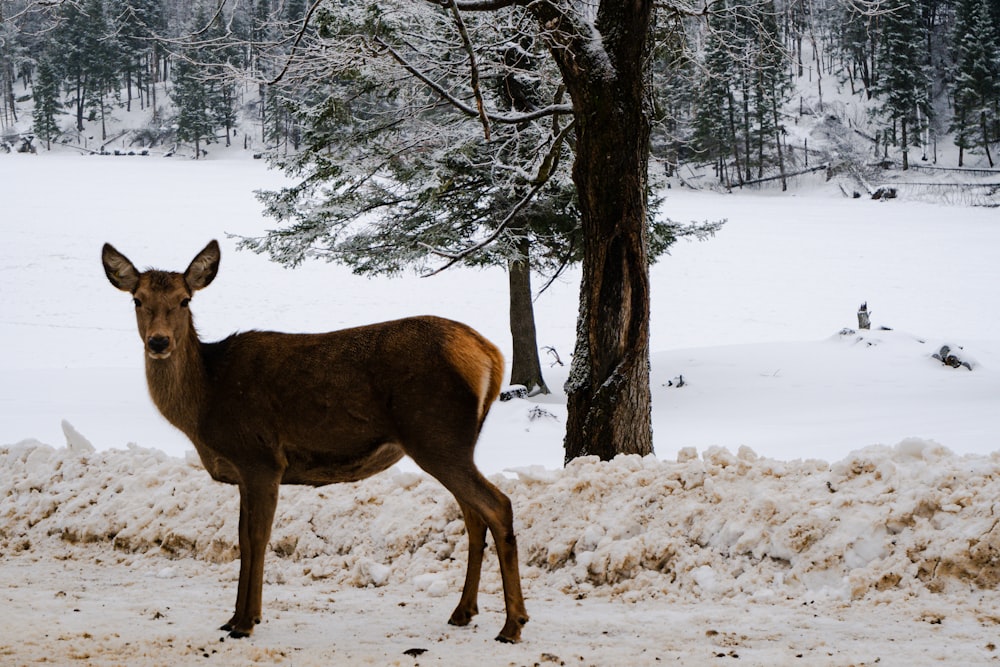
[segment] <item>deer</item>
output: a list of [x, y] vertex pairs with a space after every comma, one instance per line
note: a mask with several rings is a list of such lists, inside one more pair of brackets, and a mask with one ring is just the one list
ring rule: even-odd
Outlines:
[[511, 499], [483, 476], [474, 462], [474, 451], [483, 423], [500, 390], [505, 364], [500, 350], [470, 326], [434, 316], [413, 317], [324, 333], [286, 333], [252, 330], [234, 334], [218, 342], [202, 342], [195, 328], [190, 303], [194, 294], [210, 285], [217, 275], [222, 252], [214, 239], [193, 259], [183, 273], [149, 269], [142, 271], [109, 243], [102, 246], [103, 269], [112, 286], [132, 294], [150, 396], [162, 415], [189, 438], [211, 479], [238, 487], [240, 502], [238, 537], [240, 571], [234, 614], [220, 629], [234, 638], [248, 637], [261, 620], [264, 563], [281, 484], [318, 486], [362, 480], [391, 467], [405, 455], [446, 488], [458, 502], [468, 535], [468, 561], [463, 591], [448, 623], [465, 627], [478, 612], [477, 597], [488, 528], [498, 555], [506, 613], [505, 623], [495, 639], [509, 643], [519, 642], [522, 627], [528, 622], [521, 587]]

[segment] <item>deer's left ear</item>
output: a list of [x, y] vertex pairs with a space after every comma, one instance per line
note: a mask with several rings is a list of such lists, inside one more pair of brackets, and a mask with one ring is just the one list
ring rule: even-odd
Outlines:
[[138, 285], [139, 279], [139, 273], [131, 261], [107, 242], [102, 248], [102, 260], [105, 273], [109, 281], [118, 289], [134, 293]]
[[184, 274], [185, 283], [192, 292], [205, 288], [213, 281], [217, 274], [221, 257], [220, 249], [216, 240], [212, 240], [192, 261]]

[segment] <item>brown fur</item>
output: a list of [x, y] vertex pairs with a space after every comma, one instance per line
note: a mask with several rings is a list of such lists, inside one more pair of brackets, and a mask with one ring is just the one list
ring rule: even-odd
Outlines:
[[202, 343], [195, 330], [188, 304], [193, 294], [213, 282], [221, 254], [214, 240], [195, 258], [184, 273], [137, 271], [131, 262], [106, 243], [102, 255], [105, 272], [113, 285], [134, 295], [139, 332], [146, 346], [146, 373], [151, 397], [163, 415], [190, 438], [210, 475], [218, 481], [238, 485], [241, 501], [239, 537], [241, 565], [235, 615], [222, 627], [236, 637], [247, 636], [260, 620], [263, 565], [280, 484], [321, 485], [359, 480], [382, 471], [406, 454], [453, 493], [462, 510], [470, 537], [469, 563], [462, 597], [449, 622], [465, 626], [477, 611], [477, 593], [487, 527], [492, 532], [499, 556], [508, 618], [497, 640], [516, 642], [527, 618], [522, 597], [510, 500], [478, 472], [472, 456], [481, 425], [500, 390], [504, 361], [497, 347], [464, 324], [427, 315], [321, 334], [293, 334], [253, 331], [237, 334], [216, 343]]

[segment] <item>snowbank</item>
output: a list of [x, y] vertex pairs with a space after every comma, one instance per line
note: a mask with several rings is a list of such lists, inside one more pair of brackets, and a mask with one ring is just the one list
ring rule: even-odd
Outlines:
[[[749, 449], [682, 450], [677, 462], [623, 456], [608, 464], [585, 458], [560, 471], [531, 468], [514, 471], [518, 478], [492, 478], [513, 499], [525, 587], [552, 588], [576, 598], [601, 597], [637, 602], [653, 598], [850, 600], [868, 596], [908, 596], [994, 587], [1000, 580], [1000, 454], [958, 457], [936, 443], [913, 439], [891, 447], [869, 447], [832, 464], [816, 460], [779, 461], [759, 457]], [[118, 554], [157, 554], [236, 566], [238, 501], [235, 488], [212, 482], [193, 455], [186, 460], [148, 449], [94, 451], [85, 444], [58, 449], [32, 441], [0, 449], [0, 553], [41, 556], [89, 546]], [[395, 470], [363, 482], [319, 488], [282, 487], [267, 569], [267, 582], [325, 580], [338, 587], [376, 587], [406, 581], [431, 595], [458, 595], [465, 567], [464, 527], [456, 503], [438, 483], [425, 475]], [[484, 568], [483, 593], [500, 592], [496, 560], [489, 557]]]

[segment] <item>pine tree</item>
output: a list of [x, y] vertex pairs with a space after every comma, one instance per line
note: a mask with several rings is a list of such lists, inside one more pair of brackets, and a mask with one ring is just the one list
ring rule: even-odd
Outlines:
[[187, 58], [181, 58], [173, 68], [173, 87], [171, 91], [171, 97], [177, 109], [176, 130], [178, 139], [183, 142], [191, 142], [194, 146], [196, 159], [201, 156], [201, 142], [211, 136], [215, 128], [209, 93], [209, 88], [199, 72], [198, 67]]
[[754, 53], [752, 68], [754, 76], [753, 105], [756, 123], [756, 137], [758, 153], [758, 177], [763, 177], [766, 166], [770, 166], [770, 156], [764, 153], [773, 146], [775, 159], [782, 178], [782, 189], [786, 190], [784, 159], [782, 148], [782, 136], [785, 131], [780, 119], [781, 111], [788, 98], [789, 84], [785, 73], [787, 58], [782, 46], [776, 18], [777, 14], [773, 0], [753, 5], [752, 23], [756, 26], [754, 37]]
[[244, 64], [241, 49], [228, 37], [222, 14], [216, 13], [209, 19], [208, 10], [203, 6], [197, 9], [189, 24], [191, 37], [188, 46], [181, 52], [173, 74], [174, 85], [171, 93], [177, 112], [177, 135], [179, 140], [194, 144], [196, 159], [202, 155], [202, 142], [208, 142], [222, 128], [226, 136], [226, 145], [230, 144], [231, 131], [236, 120], [236, 89], [230, 71], [240, 70]]
[[701, 80], [695, 112], [693, 144], [701, 154], [715, 163], [719, 181], [728, 185], [729, 181], [726, 165], [728, 156], [732, 153], [736, 163], [737, 176], [742, 180], [741, 161], [733, 120], [735, 114], [733, 88], [733, 55], [727, 47], [726, 39], [728, 32], [721, 26], [717, 26], [714, 17], [710, 21], [710, 29], [704, 51], [704, 75]]
[[989, 144], [997, 138], [990, 135], [996, 120], [997, 109], [1000, 104], [1000, 51], [991, 24], [990, 10], [986, 0], [960, 0], [956, 8], [956, 16], [952, 35], [955, 69], [952, 87], [955, 110], [950, 129], [954, 134], [954, 142], [959, 148], [959, 166], [963, 166], [965, 149], [980, 148], [984, 151], [990, 167], [995, 166]]
[[90, 111], [92, 117], [100, 116], [102, 121], [102, 139], [106, 138], [105, 114], [107, 110], [106, 95], [116, 93], [121, 59], [121, 54], [115, 33], [107, 18], [103, 0], [86, 0], [81, 3], [62, 3], [58, 11], [59, 19], [52, 33], [51, 50], [60, 55], [56, 62], [59, 75], [69, 90], [76, 117], [76, 129], [82, 132], [84, 128], [85, 112]]
[[154, 83], [154, 63], [160, 45], [155, 36], [166, 33], [167, 25], [166, 13], [160, 0], [124, 0], [116, 13], [117, 20], [116, 24], [123, 50], [122, 66], [127, 97], [126, 108], [130, 112], [134, 90], [141, 108], [152, 104], [149, 86]]
[[68, 90], [75, 113], [77, 131], [81, 133], [84, 129], [85, 110], [90, 106], [93, 94], [95, 64], [92, 56], [102, 51], [100, 39], [107, 34], [103, 20], [103, 10], [97, 14], [101, 21], [92, 20], [90, 15], [80, 3], [61, 3], [58, 13], [58, 21], [52, 35], [51, 47], [54, 53], [59, 53], [61, 57], [56, 61], [59, 76]]
[[34, 105], [34, 122], [33, 129], [38, 138], [44, 141], [47, 149], [51, 149], [51, 142], [59, 136], [60, 131], [56, 118], [58, 114], [60, 105], [59, 94], [59, 84], [55, 69], [49, 56], [45, 54], [39, 60], [33, 88]]
[[893, 144], [900, 146], [902, 153], [902, 169], [909, 169], [909, 146], [919, 146], [921, 142], [920, 134], [931, 113], [928, 89], [929, 83], [927, 72], [926, 35], [919, 11], [918, 0], [889, 0], [882, 21], [879, 68], [880, 74], [876, 88], [880, 103], [879, 113], [887, 124]]
[[868, 13], [861, 11], [852, 3], [840, 3], [836, 10], [841, 19], [841, 30], [833, 41], [833, 48], [842, 54], [845, 70], [844, 74], [850, 83], [852, 92], [857, 92], [859, 80], [866, 99], [871, 99], [874, 93], [874, 84], [876, 77], [876, 38], [878, 34], [876, 24]]

